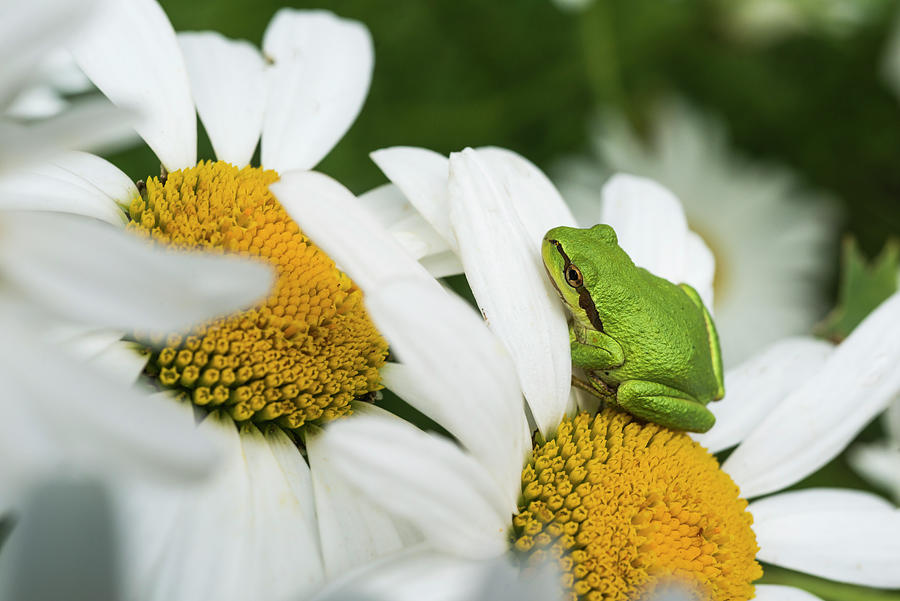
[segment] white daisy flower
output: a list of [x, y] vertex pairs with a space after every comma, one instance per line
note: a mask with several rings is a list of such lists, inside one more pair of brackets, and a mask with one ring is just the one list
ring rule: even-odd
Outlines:
[[[357, 116], [368, 90], [373, 64], [372, 41], [364, 25], [321, 11], [280, 10], [265, 31], [262, 50], [209, 31], [176, 35], [162, 10], [154, 0], [121, 0], [109, 5], [91, 31], [73, 45], [73, 55], [94, 84], [116, 105], [132, 107], [144, 118], [136, 129], [163, 164], [163, 174], [136, 185], [110, 163], [89, 154], [66, 154], [47, 165], [20, 172], [0, 183], [46, 200], [40, 208], [91, 216], [159, 243], [258, 257], [275, 268], [277, 278], [272, 295], [254, 307], [163, 338], [147, 357], [143, 372], [163, 393], [180, 398], [184, 425], [193, 424], [192, 406], [205, 416], [198, 429], [217, 439], [225, 450], [225, 466], [203, 488], [180, 492], [150, 484], [118, 487], [117, 501], [127, 542], [125, 587], [129, 598], [168, 599], [279, 597], [305, 595], [350, 566], [396, 550], [418, 540], [338, 479], [312, 449], [302, 455], [297, 446], [309, 443], [329, 420], [372, 407], [353, 407], [357, 399], [368, 400], [380, 388], [379, 375], [388, 347], [367, 316], [360, 289], [292, 221], [267, 187], [292, 170], [311, 168], [331, 149]], [[197, 162], [195, 113], [199, 113], [219, 160]], [[261, 167], [247, 166], [261, 137]]]
[[564, 164], [559, 177], [561, 189], [581, 226], [589, 226], [603, 219], [606, 209], [599, 193], [610, 172], [622, 171], [652, 178], [673, 191], [682, 202], [689, 227], [698, 232], [713, 251], [716, 271], [714, 312], [726, 366], [734, 366], [767, 345], [785, 337], [809, 332], [813, 324], [824, 314], [820, 284], [827, 272], [828, 246], [834, 238], [834, 220], [830, 200], [802, 192], [792, 173], [776, 167], [754, 164], [734, 154], [720, 126], [681, 103], [669, 103], [655, 117], [650, 144], [645, 144], [623, 118], [607, 118], [593, 136], [598, 159], [576, 159]]
[[[0, 450], [9, 460], [0, 465], [0, 511], [15, 503], [24, 490], [47, 476], [63, 472], [131, 478], [152, 477], [170, 482], [191, 479], [208, 472], [216, 455], [210, 441], [193, 436], [174, 407], [160, 404], [96, 370], [96, 360], [114, 369], [120, 379], [134, 377], [142, 366], [110, 330], [168, 331], [244, 307], [263, 295], [272, 281], [267, 268], [242, 259], [160, 251], [90, 219], [65, 214], [5, 211], [0, 211], [0, 313], [4, 335], [0, 344], [0, 376], [7, 391], [0, 401], [6, 419], [0, 425]], [[6, 66], [0, 97], [11, 98], [24, 77], [9, 76], [40, 60], [43, 53], [51, 50], [54, 39], [73, 35], [90, 4], [61, 0], [45, 0], [14, 8], [7, 2], [0, 3], [0, 47]], [[97, 137], [77, 135], [103, 125], [90, 120], [70, 128], [75, 123], [45, 122], [24, 153], [59, 152], [55, 145], [68, 141], [78, 145]], [[0, 136], [0, 156], [15, 156], [19, 139]], [[127, 121], [111, 107], [95, 115], [121, 124]], [[130, 443], [114, 454], [108, 451], [125, 441]], [[10, 38], [19, 43], [14, 52], [6, 45]], [[57, 347], [61, 337], [66, 338], [65, 350]], [[0, 172], [9, 165], [0, 161]], [[28, 160], [17, 156], [16, 163]]]
[[[486, 315], [492, 334], [468, 306], [418, 275], [413, 260], [383, 268], [387, 258], [398, 261], [398, 244], [370, 222], [365, 253], [348, 251], [339, 259], [350, 274], [379, 273], [365, 283], [367, 306], [401, 362], [386, 368], [386, 385], [415, 407], [444, 426], [459, 443], [421, 431], [403, 422], [368, 415], [334, 424], [313, 444], [337, 472], [397, 518], [414, 524], [432, 547], [473, 559], [495, 556], [513, 547], [529, 557], [560, 557], [566, 585], [577, 595], [599, 594], [621, 599], [652, 582], [651, 574], [684, 576], [713, 598], [814, 597], [790, 587], [751, 584], [763, 573], [756, 559], [840, 581], [883, 587], [900, 587], [900, 515], [890, 504], [867, 492], [815, 489], [772, 495], [748, 504], [745, 500], [780, 490], [806, 476], [840, 452], [848, 440], [900, 390], [900, 377], [889, 368], [900, 359], [897, 328], [900, 296], [890, 299], [823, 361], [814, 362], [813, 374], [797, 384], [785, 357], [743, 384], [729, 373], [732, 389], [721, 405], [731, 407], [756, 391], [788, 390], [740, 441], [722, 470], [710, 453], [683, 433], [669, 431], [611, 410], [560, 417], [556, 425], [537, 420], [542, 432], [532, 442], [522, 403], [522, 392], [536, 417], [539, 413], [518, 372], [508, 333], [495, 324], [507, 307], [479, 301], [482, 306], [501, 308]], [[544, 227], [542, 219], [565, 208], [557, 194], [535, 184], [533, 170], [511, 171], [522, 159], [492, 165], [473, 150], [451, 156], [448, 215], [470, 280], [487, 283], [490, 294], [504, 295], [526, 269], [531, 248], [517, 255], [501, 247]], [[295, 215], [304, 215], [304, 227], [321, 245], [339, 247], [334, 219], [364, 213], [350, 193], [322, 175], [297, 173], [277, 184], [276, 193]], [[530, 326], [547, 322], [543, 306], [535, 302], [522, 310], [516, 344], [544, 345], [545, 331]], [[757, 409], [752, 405], [719, 414], [723, 429], [733, 430]], [[549, 351], [534, 369], [549, 378], [553, 373]]]

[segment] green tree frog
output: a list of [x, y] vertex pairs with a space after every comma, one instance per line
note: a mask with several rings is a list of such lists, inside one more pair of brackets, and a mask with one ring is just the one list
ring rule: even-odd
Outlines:
[[705, 404], [724, 397], [723, 369], [717, 333], [711, 316], [697, 292], [687, 284], [677, 285], [636, 266], [620, 246], [612, 226], [601, 224], [588, 229], [561, 227], [551, 229], [542, 241], [542, 259], [551, 280], [573, 318], [570, 330], [572, 362], [586, 372], [589, 385], [575, 378], [574, 383], [641, 419], [675, 429], [706, 432], [716, 420]]

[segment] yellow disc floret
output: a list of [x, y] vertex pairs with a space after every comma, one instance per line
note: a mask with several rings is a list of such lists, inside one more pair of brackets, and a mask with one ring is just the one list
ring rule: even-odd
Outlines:
[[657, 425], [640, 423], [626, 413], [608, 409], [593, 417], [585, 413], [563, 421], [554, 438], [536, 446], [532, 458], [523, 471], [519, 513], [514, 518], [515, 548], [530, 555], [529, 562], [552, 558], [560, 561], [570, 599], [621, 601], [643, 597], [655, 588], [672, 584], [688, 587], [697, 597], [717, 601], [743, 601], [754, 597], [753, 581], [763, 574], [754, 558], [758, 548], [751, 528], [752, 518], [732, 479], [720, 469], [715, 458], [686, 435]]
[[131, 202], [129, 228], [174, 247], [220, 251], [261, 258], [276, 268], [277, 280], [269, 298], [252, 309], [207, 323], [187, 333], [170, 335], [152, 356], [148, 370], [162, 385], [191, 399], [198, 406], [225, 409], [235, 420], [274, 421], [288, 429], [300, 429], [304, 424], [332, 419], [350, 411], [350, 402], [380, 388], [378, 371], [386, 359], [387, 346], [365, 313], [361, 291], [306, 237], [267, 188], [279, 178], [275, 172], [249, 167], [240, 169], [224, 162], [201, 162], [198, 166], [169, 173], [165, 179], [150, 178], [140, 197]]

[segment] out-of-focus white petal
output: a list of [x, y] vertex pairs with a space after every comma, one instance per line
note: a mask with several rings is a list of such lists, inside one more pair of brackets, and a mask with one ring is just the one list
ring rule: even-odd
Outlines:
[[421, 548], [416, 548], [361, 567], [327, 588], [314, 597], [314, 601], [348, 601], [352, 599], [389, 599], [393, 601], [418, 601], [425, 599], [432, 601], [550, 601], [560, 598], [558, 575], [546, 570], [526, 575], [505, 556], [491, 561], [470, 560]]
[[464, 273], [464, 268], [457, 254], [452, 251], [446, 251], [444, 252], [431, 255], [422, 258], [420, 262], [425, 269], [435, 278], [440, 278]]
[[448, 190], [449, 164], [448, 158], [428, 149], [409, 147], [394, 147], [378, 150], [369, 155], [382, 171], [403, 193], [410, 202], [446, 241], [450, 248], [456, 251], [458, 247], [455, 236], [450, 223]]
[[709, 311], [713, 313], [714, 301], [713, 285], [716, 265], [714, 255], [703, 239], [694, 232], [689, 230], [686, 239], [686, 251], [684, 281], [692, 285], [697, 291]]
[[506, 532], [510, 518], [506, 496], [482, 466], [453, 443], [442, 437], [426, 434], [405, 422], [372, 416], [360, 416], [355, 419], [341, 420], [330, 425], [319, 439], [320, 452], [345, 479], [394, 516], [414, 524], [436, 549], [474, 558], [487, 558], [502, 554], [507, 547]]
[[84, 364], [35, 339], [29, 326], [29, 314], [4, 305], [2, 324], [3, 339], [0, 349], [0, 369], [6, 391], [0, 402], [5, 419], [0, 424], [0, 453], [18, 459], [0, 464], [0, 488], [7, 492], [61, 470], [103, 476], [111, 474], [131, 480], [149, 476], [166, 481], [194, 479], [207, 474], [216, 458], [216, 450], [209, 440], [196, 433], [192, 422], [186, 421], [170, 400], [150, 397], [98, 374]]
[[782, 585], [756, 584], [754, 600], [759, 601], [822, 601], [820, 598], [805, 590], [794, 587]]
[[403, 365], [385, 366], [383, 375], [385, 384], [413, 406], [446, 428], [485, 466], [506, 495], [507, 513], [514, 513], [521, 486], [521, 476], [526, 446], [530, 449], [530, 439], [525, 420], [523, 402], [514, 367], [502, 344], [464, 301], [450, 294], [415, 281], [394, 283], [369, 293], [366, 298], [366, 305], [372, 318]]
[[283, 174], [280, 180], [270, 185], [270, 189], [305, 234], [323, 250], [366, 292], [389, 280], [398, 277], [420, 278], [437, 285], [435, 281], [369, 213], [361, 207], [358, 200], [338, 182], [320, 173], [305, 171], [295, 171]]
[[137, 111], [142, 120], [135, 128], [166, 168], [171, 171], [192, 166], [196, 163], [196, 118], [185, 64], [177, 43], [175, 33], [166, 15], [155, 0], [118, 0], [105, 3], [91, 26], [73, 42], [72, 51], [80, 67], [100, 90], [116, 105]]
[[358, 204], [393, 235], [394, 239], [403, 246], [411, 257], [419, 260], [425, 257], [449, 251], [449, 245], [424, 218], [421, 214], [416, 211], [396, 185], [384, 184], [358, 197]]
[[753, 528], [760, 548], [757, 557], [764, 561], [830, 579], [873, 587], [900, 588], [900, 512], [884, 500], [872, 494], [859, 491], [817, 490], [813, 489], [773, 496], [750, 505], [748, 509], [754, 516]]
[[900, 501], [900, 448], [883, 444], [859, 444], [848, 450], [847, 459], [851, 466], [855, 470], [870, 482], [891, 492], [895, 501]]
[[104, 100], [86, 100], [73, 103], [68, 110], [54, 117], [37, 121], [26, 126], [0, 120], [0, 172], [4, 173], [58, 154], [62, 149], [94, 150], [102, 148], [113, 149], [128, 141], [133, 134], [134, 114], [129, 111], [118, 109]]
[[[486, 321], [504, 343], [515, 364], [523, 392], [540, 430], [547, 435], [555, 429], [564, 413], [571, 381], [571, 363], [567, 325], [564, 309], [546, 277], [540, 255], [541, 236], [534, 238], [537, 227], [523, 224], [523, 215], [538, 213], [541, 209], [516, 208], [506, 185], [508, 173], [495, 173], [496, 161], [483, 162], [478, 152], [468, 149], [450, 157], [450, 197], [451, 219], [460, 248], [460, 254], [470, 286]], [[538, 198], [527, 196], [528, 202], [542, 202]]]
[[57, 156], [48, 162], [31, 166], [0, 178], [0, 206], [4, 209], [43, 210], [71, 213], [96, 218], [118, 226], [127, 222], [122, 206], [127, 207], [130, 201], [139, 195], [135, 185], [121, 170], [102, 158], [84, 152], [68, 152]]
[[900, 397], [894, 399], [888, 407], [883, 416], [883, 423], [887, 434], [890, 439], [900, 444]]
[[272, 272], [267, 266], [236, 257], [210, 255], [197, 252], [175, 252], [154, 247], [124, 231], [86, 218], [46, 212], [5, 212], [0, 215], [0, 270], [5, 281], [21, 290], [34, 302], [38, 302], [54, 313], [71, 320], [124, 330], [172, 331], [249, 306], [266, 295], [272, 281]]
[[17, 96], [7, 109], [5, 114], [11, 117], [23, 119], [34, 119], [50, 117], [61, 112], [68, 106], [68, 102], [55, 90], [47, 85], [37, 85], [26, 90]]
[[78, 32], [93, 15], [99, 2], [92, 0], [37, 0], [23, 4], [5, 1], [0, 7], [0, 54], [4, 62], [0, 75], [0, 114], [20, 90], [23, 83], [31, 77], [35, 68], [53, 49], [57, 48]]
[[177, 39], [183, 55], [197, 111], [209, 137], [217, 158], [242, 168], [249, 163], [261, 134], [266, 101], [265, 63], [258, 49], [246, 41], [229, 39], [216, 32], [186, 32], [178, 34]]
[[704, 434], [691, 434], [692, 438], [714, 453], [738, 444], [792, 391], [817, 371], [834, 348], [831, 343], [809, 337], [795, 337], [777, 342], [735, 368], [728, 371], [725, 376], [725, 397], [720, 401], [711, 403], [706, 407], [716, 415], [716, 426]]
[[748, 498], [780, 489], [795, 482], [819, 468], [844, 449], [860, 429], [885, 408], [900, 391], [900, 370], [895, 368], [900, 362], [900, 292], [889, 298], [866, 318], [825, 360], [818, 371], [769, 413], [735, 450], [723, 466]]
[[88, 360], [88, 364], [111, 379], [126, 385], [133, 385], [139, 378], [149, 358], [149, 353], [143, 351], [141, 346], [119, 339]]
[[261, 159], [264, 167], [283, 173], [289, 169], [311, 169], [326, 155], [349, 128], [361, 109], [370, 84], [374, 60], [374, 52], [371, 37], [365, 26], [359, 22], [339, 18], [327, 11], [307, 11], [283, 8], [275, 14], [264, 35], [263, 52], [274, 64], [269, 68], [267, 104], [263, 126]]
[[[392, 518], [370, 499], [348, 483], [333, 469], [327, 454], [322, 454], [318, 442], [321, 432], [312, 430], [306, 440], [315, 497], [319, 534], [326, 577], [332, 579], [347, 573], [353, 569], [403, 548], [403, 540]], [[355, 419], [355, 414], [348, 419]]]
[[[688, 283], [697, 288], [694, 282], [686, 282], [685, 277], [688, 231], [685, 215], [678, 199], [667, 189], [650, 179], [624, 174], [616, 174], [604, 186], [602, 192], [603, 201], [602, 220], [613, 227], [617, 234], [619, 245], [625, 250], [636, 265], [675, 283]], [[700, 287], [708, 287], [707, 282]]]

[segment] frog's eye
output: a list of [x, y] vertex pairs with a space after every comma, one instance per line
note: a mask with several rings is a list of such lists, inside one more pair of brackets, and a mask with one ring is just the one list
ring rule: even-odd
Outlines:
[[565, 270], [565, 277], [566, 281], [571, 287], [576, 288], [580, 287], [583, 283], [583, 277], [581, 272], [578, 267], [570, 263]]

